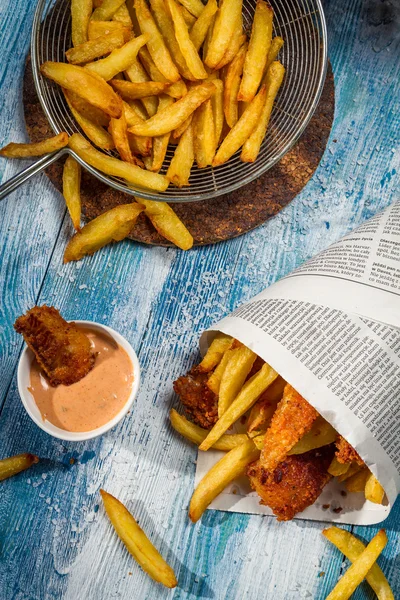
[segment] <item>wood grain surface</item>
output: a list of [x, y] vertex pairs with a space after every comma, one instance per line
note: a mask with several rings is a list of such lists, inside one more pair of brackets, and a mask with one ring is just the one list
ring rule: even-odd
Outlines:
[[[311, 180], [294, 201], [266, 224], [239, 238], [184, 253], [175, 249], [138, 245], [127, 241], [105, 249], [77, 264], [62, 265], [62, 254], [71, 229], [61, 196], [42, 174], [0, 204], [0, 369], [0, 457], [31, 450], [43, 459], [33, 469], [0, 484], [0, 598], [6, 600], [156, 600], [161, 599], [271, 600], [325, 599], [347, 564], [320, 534], [325, 524], [300, 521], [277, 523], [274, 518], [208, 511], [200, 522], [192, 526], [186, 513], [193, 486], [196, 451], [168, 427], [168, 409], [176, 404], [171, 382], [198, 358], [197, 341], [203, 329], [369, 218], [399, 197], [400, 65], [399, 4], [394, 0], [325, 0], [331, 60], [336, 84], [335, 119], [325, 155]], [[48, 303], [59, 307], [67, 319], [90, 319], [108, 324], [126, 336], [138, 353], [142, 369], [142, 388], [132, 413], [106, 436], [76, 445], [51, 438], [30, 421], [21, 404], [16, 385], [16, 369], [22, 345], [12, 326], [16, 317], [35, 303]], [[0, 144], [26, 139], [22, 106], [22, 79], [35, 3], [17, 0], [12, 3], [1, 0]], [[178, 574], [179, 586], [172, 591], [160, 588], [139, 569], [113, 533], [99, 498], [100, 486], [119, 497], [134, 514]], [[400, 506], [397, 502], [385, 525], [390, 542], [379, 561], [393, 587], [395, 597], [400, 597], [399, 538]], [[21, 169], [22, 163], [0, 160], [0, 175], [3, 181]], [[354, 532], [367, 541], [378, 527], [354, 527]], [[365, 583], [353, 595], [354, 600], [374, 598]]]

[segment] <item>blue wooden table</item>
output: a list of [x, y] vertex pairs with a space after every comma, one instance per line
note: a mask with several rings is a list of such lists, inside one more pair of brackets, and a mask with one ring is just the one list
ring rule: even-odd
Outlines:
[[[317, 172], [302, 193], [279, 215], [250, 234], [228, 242], [184, 253], [173, 249], [143, 247], [127, 241], [105, 249], [78, 263], [62, 264], [63, 249], [72, 231], [62, 197], [42, 174], [0, 204], [0, 334], [1, 350], [0, 405], [0, 457], [31, 450], [42, 458], [39, 465], [0, 485], [0, 596], [1, 600], [160, 599], [324, 599], [347, 564], [321, 534], [324, 525], [300, 520], [278, 524], [274, 518], [209, 511], [197, 525], [190, 524], [186, 511], [192, 491], [197, 451], [174, 433], [168, 425], [168, 411], [175, 403], [171, 382], [198, 358], [198, 336], [203, 329], [400, 197], [399, 169], [400, 93], [400, 6], [398, 0], [325, 0], [331, 58], [336, 82], [336, 115], [328, 146]], [[67, 319], [90, 319], [110, 325], [126, 336], [138, 353], [144, 377], [135, 409], [117, 428], [101, 438], [86, 443], [74, 444], [54, 440], [32, 423], [21, 405], [16, 384], [16, 369], [23, 342], [12, 329], [15, 318], [34, 304], [55, 304]], [[1, 0], [0, 144], [26, 139], [22, 105], [22, 79], [35, 2]], [[170, 592], [156, 585], [138, 568], [114, 534], [99, 500], [101, 486], [126, 503], [178, 574], [179, 587]], [[400, 598], [399, 531], [400, 506], [398, 502], [385, 524], [390, 539], [380, 563]], [[23, 165], [0, 160], [0, 175], [4, 182]], [[368, 541], [378, 527], [356, 528], [355, 532]], [[357, 600], [374, 597], [364, 584], [353, 596]]]

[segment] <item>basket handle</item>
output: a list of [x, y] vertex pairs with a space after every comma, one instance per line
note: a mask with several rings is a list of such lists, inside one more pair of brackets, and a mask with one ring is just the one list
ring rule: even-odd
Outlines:
[[44, 156], [0, 186], [0, 201], [24, 183], [34, 175], [40, 172], [67, 153], [70, 151], [64, 148], [56, 152]]

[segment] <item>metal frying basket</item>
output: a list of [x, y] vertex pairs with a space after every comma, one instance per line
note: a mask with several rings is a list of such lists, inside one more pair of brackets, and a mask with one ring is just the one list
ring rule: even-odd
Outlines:
[[[306, 127], [318, 103], [325, 80], [327, 64], [327, 43], [326, 24], [320, 0], [270, 0], [274, 13], [274, 34], [282, 37], [285, 43], [278, 57], [286, 68], [285, 78], [275, 104], [267, 134], [262, 144], [260, 153], [255, 163], [241, 163], [239, 150], [227, 163], [216, 168], [198, 169], [194, 164], [190, 178], [190, 187], [178, 188], [171, 186], [164, 192], [154, 192], [127, 185], [123, 180], [103, 174], [89, 165], [68, 148], [42, 158], [0, 188], [0, 200], [31, 176], [45, 168], [64, 154], [69, 153], [86, 169], [100, 180], [114, 188], [131, 195], [138, 195], [153, 200], [173, 202], [188, 202], [210, 199], [233, 191], [249, 183], [264, 173], [282, 158], [294, 144]], [[32, 70], [37, 93], [44, 112], [55, 134], [65, 131], [69, 134], [81, 132], [66, 103], [60, 87], [42, 76], [39, 69], [44, 61], [65, 61], [65, 52], [71, 45], [71, 29], [70, 0], [39, 0], [34, 18], [31, 40]], [[244, 0], [243, 5], [244, 27], [249, 34], [257, 0]], [[170, 146], [161, 173], [165, 173], [173, 156], [175, 146]]]

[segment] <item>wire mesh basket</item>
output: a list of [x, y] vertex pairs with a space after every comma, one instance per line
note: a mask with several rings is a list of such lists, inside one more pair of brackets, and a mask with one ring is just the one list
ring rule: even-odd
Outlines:
[[[87, 164], [72, 152], [77, 160], [96, 177], [114, 188], [132, 195], [139, 194], [147, 199], [183, 202], [206, 200], [234, 191], [259, 177], [281, 159], [297, 140], [307, 125], [318, 103], [325, 79], [327, 63], [327, 40], [325, 20], [320, 0], [270, 0], [274, 13], [274, 34], [282, 37], [285, 43], [278, 57], [286, 68], [285, 78], [275, 103], [267, 134], [262, 144], [259, 156], [254, 163], [241, 163], [239, 151], [225, 164], [215, 168], [198, 169], [194, 164], [191, 174], [189, 187], [178, 188], [171, 186], [164, 192], [154, 192], [130, 187], [122, 180], [105, 175]], [[54, 133], [65, 131], [69, 134], [81, 132], [66, 103], [60, 87], [41, 75], [39, 69], [44, 61], [65, 61], [65, 51], [72, 46], [71, 29], [70, 0], [39, 0], [34, 19], [31, 42], [31, 52], [34, 81], [40, 102]], [[244, 28], [249, 34], [257, 0], [244, 0], [243, 7]], [[167, 171], [176, 146], [169, 146], [161, 174]]]

